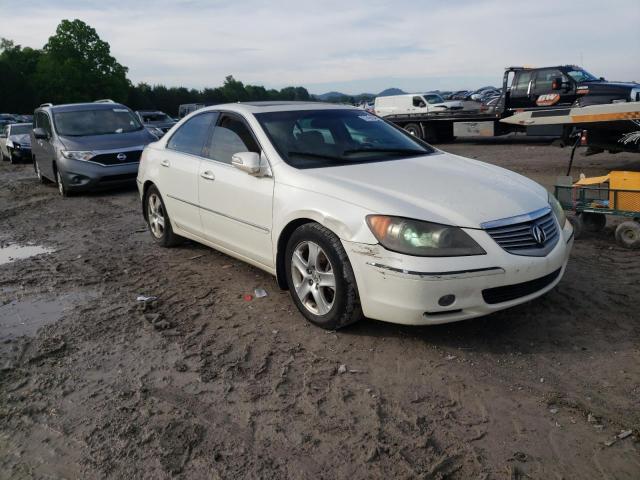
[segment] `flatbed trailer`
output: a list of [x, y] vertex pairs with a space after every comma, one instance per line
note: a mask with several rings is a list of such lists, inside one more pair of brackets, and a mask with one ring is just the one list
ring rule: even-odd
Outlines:
[[[574, 127], [563, 122], [540, 122], [526, 123], [505, 121], [514, 115], [530, 112], [535, 116], [554, 116], [559, 112], [566, 111], [572, 108], [616, 102], [640, 102], [640, 84], [634, 83], [626, 84], [611, 82], [596, 78], [579, 67], [573, 66], [541, 67], [540, 68], [514, 67], [506, 67], [503, 78], [502, 94], [492, 112], [482, 112], [479, 107], [475, 110], [432, 112], [384, 115], [382, 118], [395, 124], [427, 142], [442, 142], [451, 141], [457, 137], [491, 137], [518, 132], [533, 136], [561, 137], [567, 142]], [[584, 77], [581, 81], [575, 80], [575, 75]]]

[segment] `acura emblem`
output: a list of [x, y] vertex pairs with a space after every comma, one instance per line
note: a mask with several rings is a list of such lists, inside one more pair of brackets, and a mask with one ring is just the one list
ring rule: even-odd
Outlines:
[[537, 244], [541, 245], [545, 245], [544, 244], [546, 240], [546, 234], [544, 230], [540, 225], [536, 224], [534, 224], [531, 229], [531, 233], [533, 237]]
[[127, 157], [126, 154], [122, 153], [119, 153], [116, 158], [120, 161], [122, 162], [122, 161], [126, 160]]

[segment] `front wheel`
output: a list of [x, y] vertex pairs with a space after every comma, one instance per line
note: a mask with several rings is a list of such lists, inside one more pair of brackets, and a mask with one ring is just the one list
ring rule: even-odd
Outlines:
[[410, 123], [406, 125], [405, 124], [404, 128], [406, 132], [415, 137], [422, 140], [423, 138], [423, 134], [422, 129], [420, 125], [416, 123]]
[[320, 327], [331, 330], [344, 327], [361, 319], [362, 315], [355, 277], [346, 253], [338, 237], [329, 230], [316, 223], [309, 223], [297, 228], [287, 243], [285, 264], [287, 280], [291, 296], [297, 307], [307, 320]]

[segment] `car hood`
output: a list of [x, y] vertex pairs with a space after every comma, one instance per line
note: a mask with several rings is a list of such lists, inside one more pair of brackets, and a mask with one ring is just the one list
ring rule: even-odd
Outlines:
[[17, 134], [15, 135], [10, 135], [9, 138], [12, 142], [17, 143], [23, 145], [31, 145], [30, 134]]
[[531, 212], [548, 206], [548, 193], [544, 187], [516, 173], [485, 163], [441, 152], [416, 158], [313, 169], [296, 170], [290, 181], [294, 186], [343, 200], [376, 213], [400, 216], [469, 228], [480, 228], [481, 223]]
[[589, 93], [604, 92], [616, 92], [625, 93], [629, 91], [634, 88], [640, 88], [640, 84], [635, 83], [621, 82], [597, 81], [590, 82], [583, 82], [578, 85], [583, 86], [589, 86]]
[[61, 136], [60, 139], [67, 150], [85, 150], [90, 151], [107, 150], [130, 149], [139, 146], [143, 147], [158, 140], [144, 128], [138, 131], [125, 133], [75, 137], [69, 136]]

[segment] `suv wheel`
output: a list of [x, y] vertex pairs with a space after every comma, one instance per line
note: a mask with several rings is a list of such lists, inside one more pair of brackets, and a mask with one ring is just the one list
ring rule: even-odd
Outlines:
[[146, 217], [150, 232], [155, 242], [164, 247], [171, 247], [179, 244], [182, 238], [175, 234], [172, 228], [171, 223], [162, 198], [159, 191], [154, 184], [148, 190], [145, 199], [145, 209]]
[[337, 329], [358, 321], [362, 316], [355, 278], [348, 258], [338, 237], [329, 230], [316, 223], [309, 223], [298, 228], [292, 235], [287, 244], [285, 262], [287, 280], [291, 296], [298, 309], [311, 323], [326, 329]]

